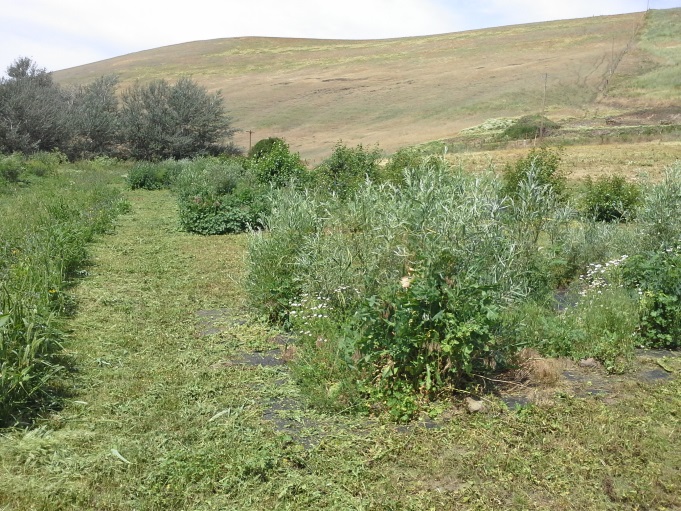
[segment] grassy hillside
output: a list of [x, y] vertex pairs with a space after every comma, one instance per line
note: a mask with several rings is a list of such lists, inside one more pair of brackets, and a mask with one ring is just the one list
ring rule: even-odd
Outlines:
[[[63, 84], [84, 83], [109, 72], [119, 74], [124, 87], [135, 81], [189, 75], [210, 89], [221, 89], [236, 126], [244, 130], [254, 130], [253, 141], [269, 136], [283, 136], [312, 163], [325, 156], [339, 138], [348, 143], [380, 144], [387, 152], [406, 145], [450, 137], [459, 131], [493, 117], [516, 116], [541, 111], [546, 76], [546, 104], [549, 117], [557, 119], [571, 118], [598, 124], [606, 117], [634, 113], [633, 123], [641, 123], [641, 111], [646, 122], [677, 122], [681, 112], [669, 108], [681, 95], [677, 79], [681, 48], [676, 34], [681, 33], [681, 9], [522, 25], [431, 36], [384, 40], [350, 41], [266, 38], [238, 38], [191, 42], [127, 55], [58, 72], [54, 76]], [[236, 143], [248, 147], [248, 133], [237, 134]]]

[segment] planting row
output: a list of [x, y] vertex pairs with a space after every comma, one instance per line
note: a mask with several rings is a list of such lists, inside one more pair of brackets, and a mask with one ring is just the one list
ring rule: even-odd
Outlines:
[[681, 259], [681, 168], [669, 169], [662, 183], [631, 183], [616, 175], [576, 184], [568, 183], [558, 150], [536, 149], [501, 173], [469, 174], [438, 157], [423, 158], [413, 151], [400, 151], [383, 166], [379, 166], [380, 151], [336, 145], [330, 158], [311, 171], [280, 141], [272, 141], [245, 159], [211, 159], [138, 165], [128, 176], [132, 187], [173, 187], [178, 198], [182, 227], [202, 235], [251, 230], [247, 289], [255, 309], [299, 338], [296, 372], [315, 403], [337, 409], [387, 408], [399, 419], [408, 418], [432, 398], [513, 366], [519, 350], [530, 347], [546, 355], [599, 359], [609, 371], [625, 371], [637, 346], [676, 348], [681, 344], [681, 281], [676, 269]]
[[[86, 244], [97, 234], [107, 230], [116, 214], [122, 212], [126, 206], [117, 190], [107, 184], [106, 176], [100, 171], [51, 169], [51, 175], [38, 178], [35, 173], [25, 174], [19, 164], [18, 183], [0, 183], [0, 314], [0, 427], [20, 423], [31, 418], [36, 411], [56, 404], [59, 392], [59, 373], [64, 370], [60, 355], [63, 338], [59, 319], [74, 308], [66, 290], [87, 261]], [[17, 157], [0, 157], [0, 165], [7, 165], [7, 160], [20, 164]]]

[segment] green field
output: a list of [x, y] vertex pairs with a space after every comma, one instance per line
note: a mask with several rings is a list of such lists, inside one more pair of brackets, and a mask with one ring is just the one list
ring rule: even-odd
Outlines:
[[[622, 376], [607, 376], [601, 369], [583, 369], [564, 359], [561, 368], [582, 379], [513, 384], [482, 396], [485, 409], [480, 413], [468, 413], [463, 394], [436, 407], [435, 421], [426, 417], [401, 427], [382, 418], [326, 413], [309, 408], [284, 361], [291, 354], [281, 333], [260, 322], [246, 306], [243, 284], [247, 235], [199, 236], [179, 232], [175, 199], [167, 191], [125, 191], [132, 211], [116, 220], [115, 230], [95, 239], [85, 277], [71, 291], [77, 312], [65, 323], [65, 354], [73, 370], [63, 377], [62, 404], [29, 428], [6, 430], [0, 437], [0, 510], [96, 509], [100, 510], [203, 509], [541, 509], [548, 510], [639, 509], [677, 509], [681, 504], [680, 380], [681, 358], [639, 356], [634, 370]], [[126, 169], [95, 170], [100, 180], [116, 183]], [[513, 398], [530, 392], [534, 404], [513, 408]], [[636, 374], [658, 374], [662, 369], [671, 376], [657, 380]]]

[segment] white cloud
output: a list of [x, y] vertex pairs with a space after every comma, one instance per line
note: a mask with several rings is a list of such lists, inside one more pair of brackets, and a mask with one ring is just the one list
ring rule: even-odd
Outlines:
[[511, 1], [497, 0], [484, 0], [478, 4], [484, 6], [484, 10], [498, 18], [503, 18], [507, 24], [515, 24], [549, 20], [567, 19], [594, 16], [624, 13], [630, 12], [645, 11], [646, 7], [646, 0], [581, 0], [557, 1], [515, 0]]

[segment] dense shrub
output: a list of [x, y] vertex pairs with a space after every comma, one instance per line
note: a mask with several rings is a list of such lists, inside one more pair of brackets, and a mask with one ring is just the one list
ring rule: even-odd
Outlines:
[[402, 184], [405, 170], [417, 168], [422, 164], [424, 157], [418, 150], [411, 148], [404, 148], [399, 150], [394, 154], [390, 158], [383, 168], [379, 171], [381, 180], [397, 184]]
[[199, 234], [210, 235], [242, 232], [250, 228], [258, 228], [265, 210], [266, 204], [261, 196], [250, 190], [244, 190], [240, 193], [235, 193], [224, 195], [199, 194], [191, 198], [186, 198], [180, 201], [180, 224], [185, 230]]
[[512, 198], [517, 197], [521, 187], [521, 183], [526, 182], [529, 174], [533, 176], [532, 180], [535, 185], [550, 187], [551, 192], [557, 199], [565, 199], [567, 178], [565, 173], [560, 169], [561, 155], [558, 150], [543, 147], [533, 149], [525, 156], [519, 159], [513, 164], [507, 164], [503, 171], [503, 193], [507, 196]]
[[248, 157], [254, 160], [258, 160], [271, 152], [275, 145], [279, 144], [286, 145], [286, 142], [282, 139], [278, 137], [268, 137], [270, 138], [263, 139], [259, 141], [250, 149], [248, 153]]
[[545, 135], [548, 130], [560, 128], [558, 124], [539, 114], [534, 114], [521, 117], [508, 127], [501, 133], [500, 138], [505, 139], [512, 140], [533, 139], [537, 137]]
[[478, 373], [485, 373], [498, 362], [503, 362], [503, 349], [495, 333], [498, 324], [499, 294], [493, 286], [483, 285], [476, 279], [460, 278], [453, 256], [446, 264], [438, 260], [438, 268], [428, 267], [428, 262], [405, 277], [390, 290], [385, 290], [378, 296], [369, 297], [357, 312], [354, 321], [358, 327], [356, 347], [362, 356], [359, 365], [368, 369], [375, 383], [390, 393], [407, 390], [411, 393], [427, 394], [449, 385], [456, 385]]
[[376, 181], [378, 177], [379, 163], [382, 153], [378, 148], [366, 149], [360, 144], [354, 148], [348, 147], [340, 142], [335, 146], [331, 156], [315, 169], [315, 177], [319, 187], [342, 198], [348, 197], [355, 191], [367, 180]]
[[[540, 264], [529, 266], [518, 255], [515, 232], [507, 227], [497, 181], [453, 172], [441, 158], [405, 172], [404, 186], [375, 185], [370, 182], [345, 198], [286, 189], [274, 197], [272, 213], [266, 218], [266, 231], [250, 238], [248, 290], [254, 305], [271, 319], [287, 325], [301, 337], [306, 363], [317, 369], [302, 369], [301, 374], [315, 374], [321, 386], [328, 384], [333, 400], [342, 400], [331, 380], [342, 381], [344, 389], [352, 378], [341, 378], [338, 367], [357, 372], [354, 379], [363, 381], [362, 388], [378, 402], [393, 401], [398, 419], [414, 409], [416, 396], [433, 395], [450, 385], [459, 386], [477, 374], [503, 363], [511, 347], [498, 344], [498, 311], [513, 299], [537, 292], [535, 274], [545, 271]], [[338, 356], [335, 366], [328, 363], [331, 351]]]
[[594, 180], [588, 177], [584, 186], [585, 190], [582, 199], [582, 210], [584, 215], [597, 221], [610, 222], [622, 222], [632, 220], [635, 216], [641, 197], [640, 189], [636, 184], [627, 182], [623, 176], [604, 176]]
[[681, 245], [665, 249], [636, 255], [628, 259], [624, 268], [628, 285], [637, 289], [640, 296], [639, 319], [639, 334], [643, 344], [650, 347], [659, 348], [681, 348]]
[[305, 166], [298, 153], [291, 152], [289, 146], [283, 141], [275, 140], [272, 144], [267, 152], [263, 154], [256, 160], [252, 163], [251, 168], [260, 183], [273, 186], [279, 188], [287, 185], [293, 181], [299, 181], [307, 179]]
[[267, 188], [259, 183], [250, 169], [246, 168], [239, 160], [222, 160], [215, 158], [200, 158], [184, 164], [174, 183], [174, 190], [178, 197], [181, 227], [187, 231], [205, 235], [243, 232], [249, 228], [258, 228], [261, 224], [261, 218], [267, 211], [269, 203], [266, 197]]
[[145, 85], [138, 83], [127, 89], [122, 95], [122, 104], [120, 112], [121, 128], [121, 136], [132, 157], [146, 160], [179, 159], [202, 155], [215, 155], [222, 152], [224, 140], [232, 136], [234, 131], [226, 114], [220, 93], [211, 93], [189, 78], [180, 78], [174, 85], [164, 80], [157, 80]]
[[173, 182], [181, 171], [183, 165], [173, 160], [168, 160], [159, 163], [145, 162], [139, 162], [130, 169], [126, 178], [129, 186], [133, 190], [137, 189], [156, 190], [170, 188]]

